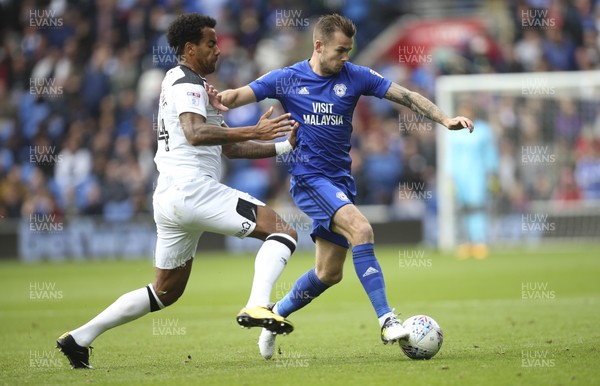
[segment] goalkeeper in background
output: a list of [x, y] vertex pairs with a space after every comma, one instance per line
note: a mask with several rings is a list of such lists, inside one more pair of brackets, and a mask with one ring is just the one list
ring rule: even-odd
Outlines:
[[498, 153], [493, 131], [489, 123], [484, 121], [473, 106], [473, 103], [464, 101], [459, 106], [457, 114], [474, 117], [474, 125], [478, 129], [472, 133], [458, 131], [448, 137], [449, 149], [447, 161], [454, 188], [456, 206], [458, 213], [459, 235], [460, 244], [456, 252], [458, 259], [463, 260], [470, 258], [485, 259], [489, 252], [487, 244], [488, 240], [488, 219], [486, 208], [489, 196], [489, 181], [491, 177], [497, 174], [498, 164]]

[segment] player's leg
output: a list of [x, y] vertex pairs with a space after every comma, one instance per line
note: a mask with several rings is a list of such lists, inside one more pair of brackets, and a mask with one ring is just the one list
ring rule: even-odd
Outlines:
[[487, 258], [489, 252], [486, 241], [487, 239], [487, 217], [484, 205], [475, 206], [466, 217], [466, 226], [469, 237], [472, 244], [471, 253], [472, 257], [479, 260]]
[[[329, 288], [342, 280], [343, 272], [343, 266], [347, 251], [347, 247], [336, 244], [320, 237], [315, 237], [316, 249], [316, 266], [308, 271], [297, 279], [291, 291], [275, 304], [273, 311], [276, 313], [285, 317], [307, 305]], [[258, 342], [259, 350], [262, 356], [266, 359], [270, 359], [273, 354], [276, 336], [267, 330], [263, 329]]]
[[485, 209], [487, 185], [485, 183], [485, 179], [469, 181], [468, 185], [456, 185], [457, 194], [456, 200], [460, 208], [462, 208], [461, 218], [459, 220], [467, 243], [459, 245], [457, 251], [457, 258], [461, 260], [470, 257], [478, 259], [485, 259], [489, 252], [486, 242], [487, 240], [487, 218]]
[[343, 274], [343, 266], [347, 252], [347, 248], [341, 246], [317, 236], [316, 241], [316, 266], [298, 278], [293, 287], [275, 306], [274, 311], [279, 314], [285, 317], [298, 310], [304, 307], [330, 287], [340, 282]]
[[297, 233], [294, 228], [285, 222], [277, 213], [267, 206], [257, 206], [256, 225], [254, 231], [248, 236], [265, 241], [256, 255], [255, 264], [255, 268], [252, 289], [246, 307], [267, 306], [271, 302], [270, 297], [273, 286], [283, 271], [291, 255], [295, 251], [297, 244]]
[[331, 227], [333, 231], [346, 237], [352, 246], [353, 260], [356, 273], [376, 312], [381, 328], [381, 338], [384, 343], [394, 342], [408, 335], [408, 331], [403, 328], [395, 316], [387, 301], [384, 278], [379, 264], [374, 252], [374, 237], [372, 227], [368, 221], [355, 205], [351, 204], [342, 207], [336, 212], [333, 218]]
[[[295, 251], [297, 243], [297, 232], [280, 217], [277, 213], [267, 206], [247, 202], [247, 205], [252, 205], [250, 212], [256, 214], [256, 226], [249, 236], [264, 241], [255, 258], [255, 268], [251, 292], [247, 303], [237, 316], [238, 323], [243, 327], [253, 327], [265, 325], [272, 333], [290, 333], [293, 329], [293, 324], [284, 318], [273, 318], [273, 311], [269, 307], [272, 288], [282, 273], [291, 255]], [[249, 213], [248, 217], [253, 216]]]
[[265, 326], [277, 333], [290, 333], [293, 329], [293, 325], [284, 318], [273, 313], [267, 306], [270, 300], [271, 288], [281, 273], [296, 246], [297, 235], [295, 231], [291, 228], [269, 208], [262, 202], [246, 193], [234, 189], [210, 178], [200, 177], [192, 190], [187, 191], [186, 202], [190, 202], [191, 206], [199, 209], [183, 215], [184, 224], [202, 224], [203, 230], [241, 238], [251, 236], [265, 241], [257, 255], [255, 282], [249, 301], [249, 306], [242, 309], [236, 318], [239, 324], [243, 327]]
[[312, 268], [299, 278], [290, 292], [276, 304], [274, 311], [284, 316], [288, 315], [303, 307], [328, 288], [341, 280], [344, 260], [349, 246], [348, 240], [342, 235], [332, 232], [329, 228], [332, 218], [337, 211], [351, 203], [349, 196], [350, 191], [344, 187], [337, 186], [331, 181], [320, 176], [302, 176], [293, 176], [291, 183], [291, 192], [298, 207], [313, 219], [313, 230], [311, 234], [316, 244], [316, 267]]
[[471, 256], [479, 260], [487, 258], [489, 252], [487, 244], [487, 216], [486, 212], [487, 192], [487, 179], [486, 177], [473, 181], [469, 194], [469, 202], [472, 209], [468, 215], [466, 227], [472, 245]]
[[180, 225], [172, 222], [171, 212], [165, 213], [165, 210], [170, 210], [181, 203], [178, 198], [172, 199], [162, 197], [171, 203], [161, 202], [155, 198], [154, 203], [155, 219], [157, 226], [157, 237], [155, 257], [155, 279], [153, 283], [123, 295], [90, 321], [78, 328], [63, 334], [57, 341], [57, 346], [67, 357], [74, 368], [90, 368], [89, 361], [89, 346], [99, 335], [114, 327], [130, 322], [150, 312], [154, 312], [174, 303], [183, 293], [191, 271], [193, 257], [201, 232], [189, 232], [182, 229]]
[[62, 335], [57, 341], [58, 348], [65, 354], [74, 368], [92, 368], [89, 364], [89, 348], [93, 340], [103, 333], [110, 329], [132, 321], [150, 312], [157, 311], [175, 302], [183, 292], [191, 271], [192, 260], [189, 260], [184, 266], [168, 270], [156, 269], [155, 281], [145, 287], [126, 293], [90, 321], [78, 328]]
[[455, 194], [455, 204], [458, 210], [458, 217], [457, 221], [458, 229], [457, 240], [458, 238], [458, 244], [455, 250], [455, 255], [458, 260], [462, 261], [467, 260], [472, 257], [472, 246], [469, 234], [468, 218], [472, 212], [472, 208], [470, 204], [470, 184], [469, 180], [457, 179], [454, 186]]

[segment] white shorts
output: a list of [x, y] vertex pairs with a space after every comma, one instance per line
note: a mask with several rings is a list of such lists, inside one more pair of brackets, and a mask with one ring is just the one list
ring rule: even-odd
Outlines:
[[175, 179], [160, 176], [153, 198], [154, 218], [157, 228], [157, 240], [154, 261], [156, 268], [167, 269], [173, 269], [183, 265], [195, 255], [200, 236], [206, 231], [243, 238], [252, 233], [256, 226], [256, 206], [266, 205], [248, 194], [222, 184], [208, 176], [192, 177]]

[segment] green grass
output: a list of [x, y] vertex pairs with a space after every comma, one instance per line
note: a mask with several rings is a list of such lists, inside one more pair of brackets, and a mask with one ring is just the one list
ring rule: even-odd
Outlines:
[[[306, 308], [291, 316], [297, 328], [292, 335], [278, 338], [278, 351], [273, 360], [265, 361], [258, 354], [256, 343], [259, 330], [241, 330], [233, 317], [247, 301], [253, 268], [253, 257], [211, 253], [198, 256], [186, 293], [176, 305], [105, 333], [97, 339], [91, 361], [96, 369], [72, 371], [63, 356], [54, 347], [56, 338], [63, 332], [83, 324], [123, 293], [143, 286], [152, 280], [153, 268], [150, 261], [120, 261], [27, 265], [12, 262], [0, 264], [0, 282], [7, 289], [0, 298], [1, 343], [0, 360], [1, 384], [85, 384], [314, 385], [587, 385], [600, 384], [599, 322], [600, 318], [600, 245], [570, 247], [548, 247], [538, 250], [516, 249], [494, 253], [488, 260], [458, 262], [451, 257], [428, 250], [411, 252], [399, 257], [399, 248], [379, 248], [378, 256], [385, 273], [389, 301], [404, 318], [416, 314], [426, 314], [435, 318], [444, 330], [445, 340], [441, 352], [430, 361], [413, 361], [404, 356], [397, 346], [382, 346], [375, 316], [348, 260], [345, 279]], [[312, 253], [299, 253], [292, 258], [272, 295], [279, 297], [313, 264]], [[44, 294], [59, 299], [31, 299], [31, 285], [55, 286]], [[529, 296], [552, 299], [523, 299], [523, 286], [535, 286]], [[410, 256], [420, 259], [421, 267], [406, 268]]]

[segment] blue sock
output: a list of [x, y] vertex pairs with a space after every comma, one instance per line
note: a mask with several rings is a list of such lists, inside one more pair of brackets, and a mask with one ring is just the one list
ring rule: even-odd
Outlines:
[[374, 254], [374, 247], [372, 243], [360, 244], [352, 248], [353, 256], [353, 261], [357, 275], [374, 308], [378, 318], [392, 311], [388, 304], [385, 289], [385, 284], [381, 268]]
[[300, 277], [296, 281], [292, 290], [277, 302], [277, 311], [279, 315], [286, 317], [310, 303], [315, 298], [325, 291], [329, 286], [319, 280], [313, 268], [308, 271]]

